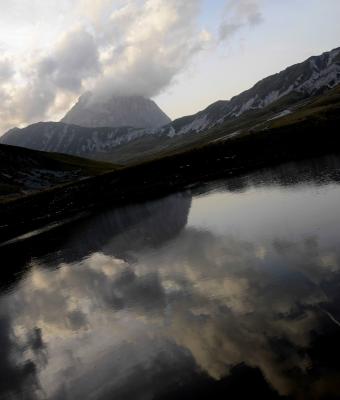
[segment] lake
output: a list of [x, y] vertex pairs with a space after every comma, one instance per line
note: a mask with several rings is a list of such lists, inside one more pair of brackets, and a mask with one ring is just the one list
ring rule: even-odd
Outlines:
[[261, 170], [244, 176], [200, 184], [162, 199], [100, 212], [96, 215], [27, 239], [1, 246], [0, 337], [0, 399], [188, 399], [261, 398], [340, 399], [340, 158], [333, 156]]

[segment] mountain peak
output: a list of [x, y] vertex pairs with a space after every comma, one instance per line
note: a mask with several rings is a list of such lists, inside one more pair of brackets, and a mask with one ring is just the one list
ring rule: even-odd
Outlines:
[[85, 92], [78, 100], [78, 101], [64, 117], [61, 122], [87, 127], [119, 127], [126, 126], [138, 128], [157, 128], [171, 122], [170, 118], [162, 111], [154, 101], [141, 96], [113, 96], [104, 99], [96, 96], [90, 92]]

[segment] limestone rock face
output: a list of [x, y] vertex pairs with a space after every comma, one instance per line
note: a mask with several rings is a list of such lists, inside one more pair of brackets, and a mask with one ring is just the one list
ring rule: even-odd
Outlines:
[[140, 96], [114, 96], [105, 100], [97, 99], [92, 93], [88, 92], [79, 98], [78, 102], [72, 108], [61, 121], [68, 124], [72, 124], [87, 127], [123, 127], [146, 128], [158, 128], [171, 122], [170, 118], [160, 109], [154, 101]]

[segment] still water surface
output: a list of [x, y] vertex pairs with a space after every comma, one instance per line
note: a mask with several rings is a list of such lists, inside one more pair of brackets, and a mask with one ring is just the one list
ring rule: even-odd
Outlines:
[[330, 157], [257, 172], [244, 177], [203, 184], [196, 190], [172, 195], [163, 199], [109, 211], [29, 240], [0, 248], [1, 265], [0, 318], [0, 399], [167, 399], [282, 398], [317, 399], [340, 398], [340, 159]]

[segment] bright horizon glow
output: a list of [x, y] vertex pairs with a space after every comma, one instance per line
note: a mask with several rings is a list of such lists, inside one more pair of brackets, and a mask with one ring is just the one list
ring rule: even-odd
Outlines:
[[340, 2], [336, 0], [309, 0], [307, 8], [305, 0], [272, 1], [268, 0], [188, 0], [184, 3], [179, 0], [130, 0], [2, 0], [0, 19], [0, 134], [14, 126], [22, 126], [42, 120], [59, 120], [81, 94], [88, 89], [130, 94], [136, 92], [152, 98], [173, 119], [194, 113], [221, 99], [228, 99], [253, 86], [257, 81], [310, 57], [340, 46]]

